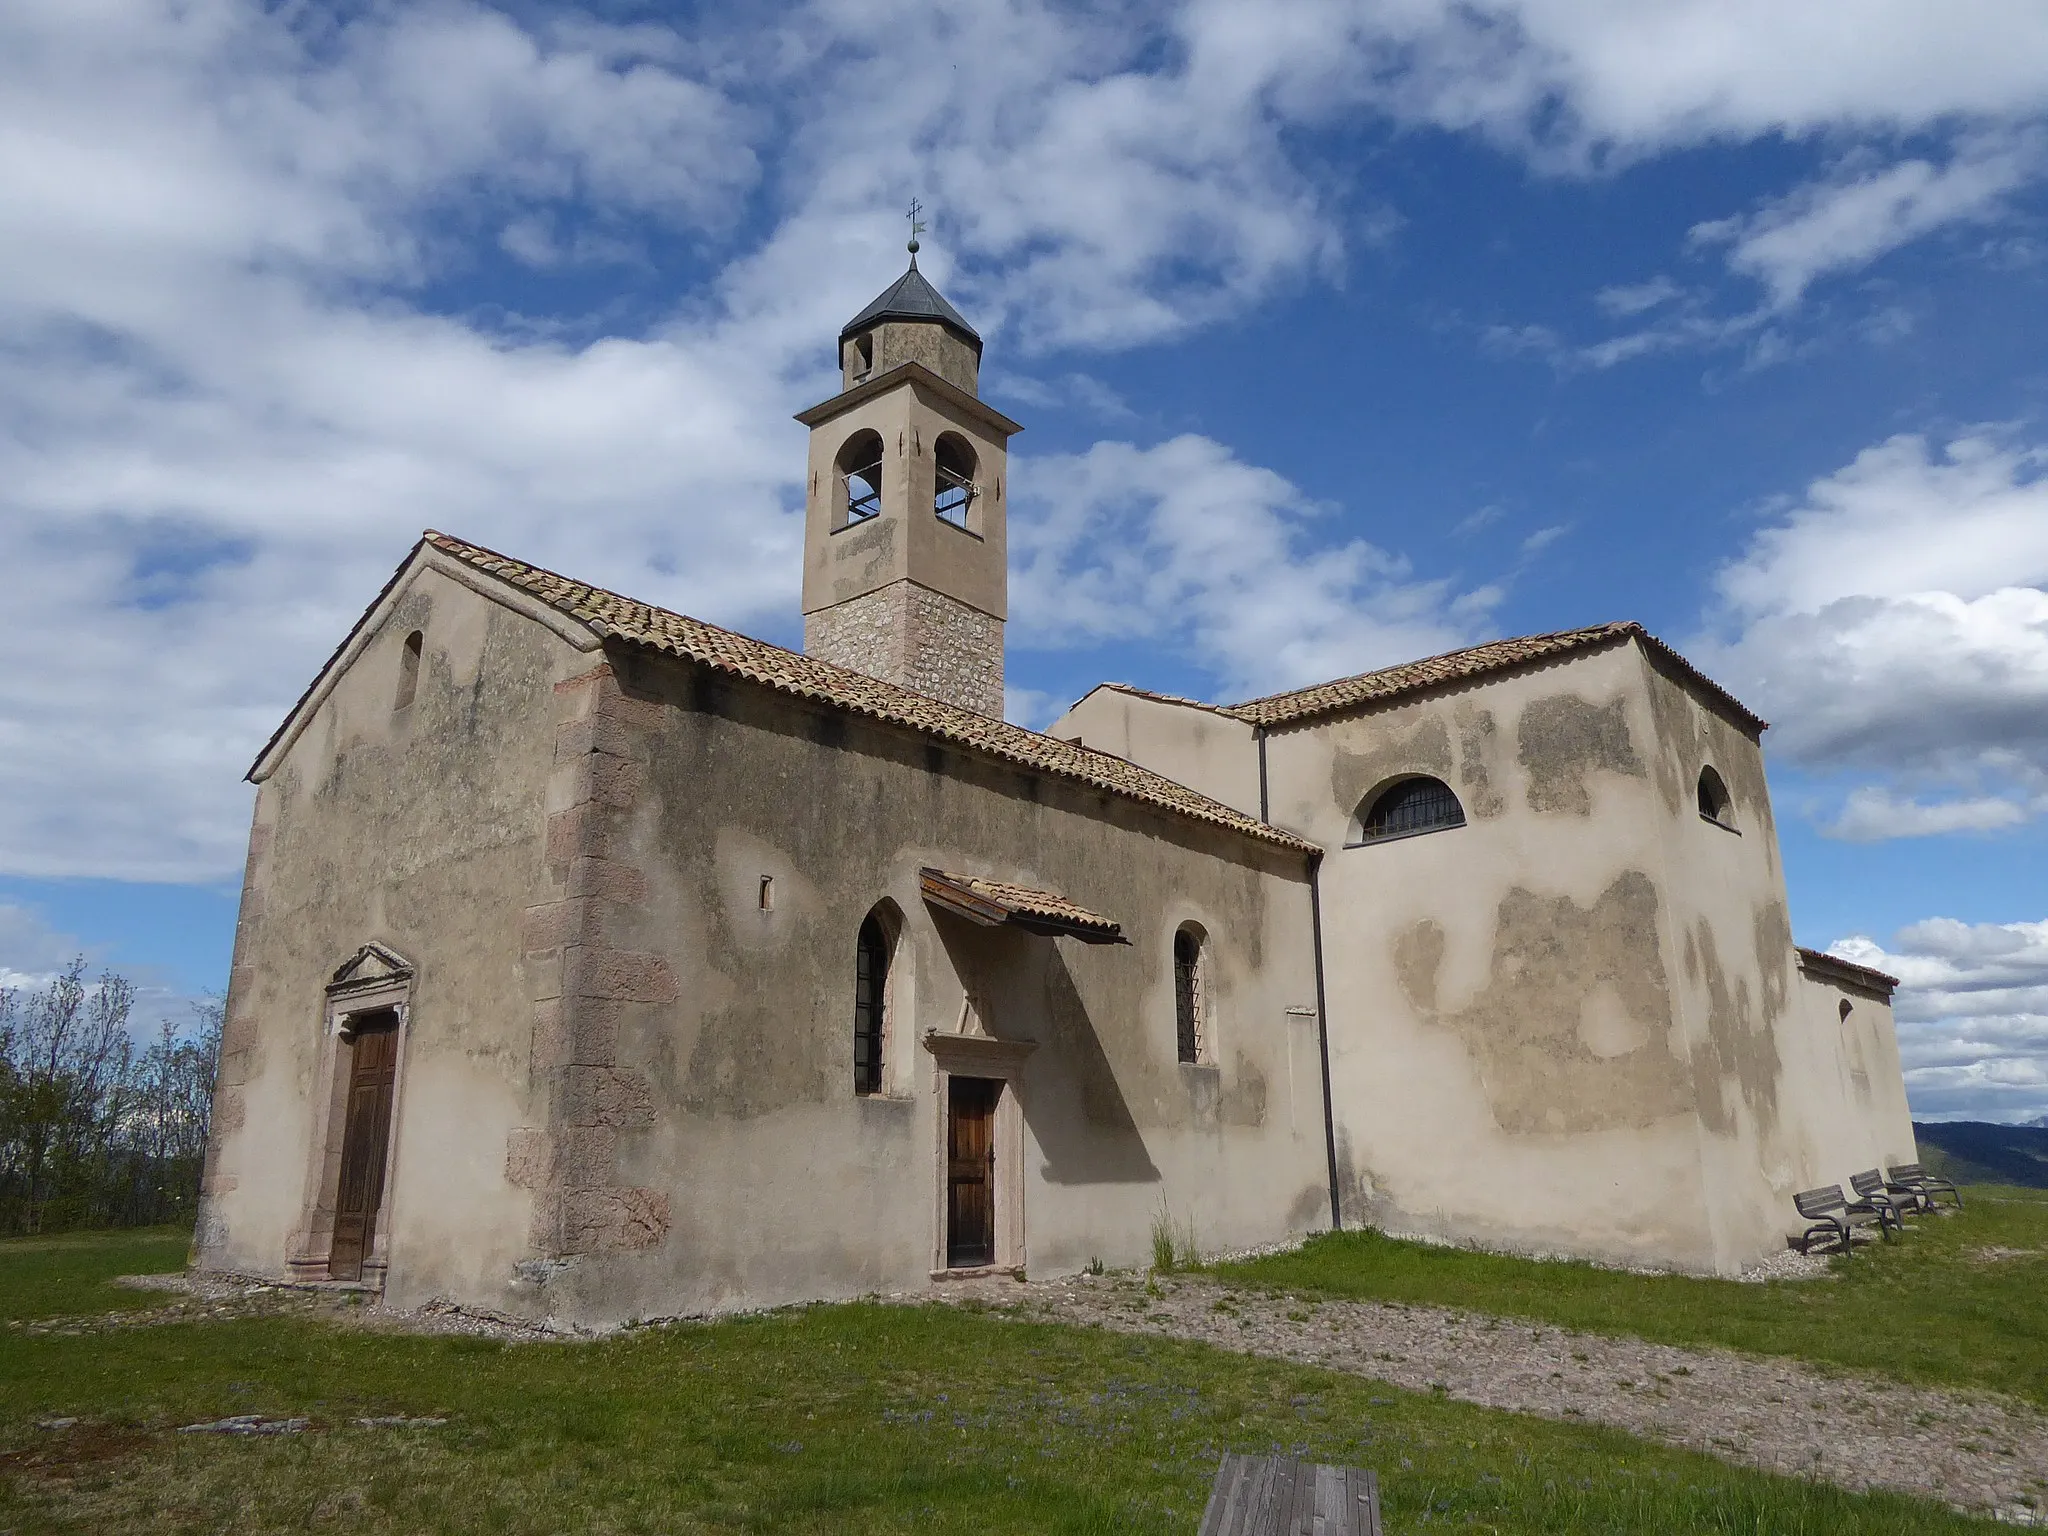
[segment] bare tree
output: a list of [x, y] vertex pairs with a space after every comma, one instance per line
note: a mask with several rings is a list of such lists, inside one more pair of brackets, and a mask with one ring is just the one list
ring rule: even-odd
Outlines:
[[190, 1215], [205, 1147], [222, 1012], [217, 998], [198, 1003], [189, 1037], [166, 1021], [149, 1050], [138, 1052], [129, 1030], [136, 990], [126, 978], [109, 971], [89, 981], [82, 956], [40, 989], [0, 992], [0, 1228], [31, 1232], [52, 1227], [161, 1221]]

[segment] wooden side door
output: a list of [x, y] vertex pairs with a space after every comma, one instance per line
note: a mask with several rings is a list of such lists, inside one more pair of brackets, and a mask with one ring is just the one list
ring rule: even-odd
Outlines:
[[951, 1076], [948, 1091], [948, 1151], [947, 1266], [953, 1269], [994, 1264], [995, 1112], [1003, 1084], [996, 1080]]
[[384, 1188], [398, 1036], [396, 1015], [390, 1013], [364, 1020], [358, 1026], [352, 1048], [333, 1242], [329, 1266], [330, 1280], [359, 1280], [373, 1237]]

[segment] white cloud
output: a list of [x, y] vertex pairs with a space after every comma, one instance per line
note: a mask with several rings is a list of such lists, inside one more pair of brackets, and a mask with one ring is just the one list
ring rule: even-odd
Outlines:
[[1928, 804], [1900, 798], [1876, 786], [1862, 786], [1850, 792], [1836, 821], [1825, 829], [1828, 835], [1845, 840], [1864, 842], [1937, 835], [1961, 831], [1995, 831], [2019, 825], [2029, 819], [2030, 807], [1993, 795]]
[[[759, 628], [793, 611], [800, 434], [787, 412], [830, 390], [829, 336], [895, 269], [901, 227], [886, 213], [917, 190], [940, 212], [926, 264], [1000, 349], [1122, 346], [1170, 339], [1337, 264], [1347, 240], [1383, 239], [1391, 215], [1298, 150], [1301, 130], [1369, 114], [1479, 130], [1553, 168], [1576, 169], [1724, 136], [1921, 127], [2038, 112], [2048, 27], [2031, 4], [1946, 7], [1941, 21], [1896, 0], [1855, 27], [1751, 0], [1637, 8], [1614, 0], [1357, 0], [1076, 10], [1037, 0], [823, 0], [717, 27], [609, 26], [570, 8], [502, 11], [466, 0], [336, 11], [235, 0], [25, 0], [0, 11], [0, 337], [0, 560], [16, 578], [0, 622], [0, 865], [22, 873], [218, 879], [240, 862], [246, 761], [421, 526], [439, 525], [720, 620]], [[1086, 633], [1179, 637], [1234, 686], [1271, 686], [1416, 653], [1462, 638], [1492, 589], [1456, 598], [1366, 544], [1318, 545], [1318, 518], [1287, 483], [1188, 439], [1071, 460], [1092, 495], [1162, 559], [1132, 613], [1115, 612], [1126, 556], [1074, 542], [1035, 555], [1066, 576]], [[575, 264], [700, 273], [673, 313], [623, 328], [592, 316], [437, 312], [458, 280], [510, 259], [545, 277]], [[1218, 533], [1235, 516], [1253, 539], [1244, 569]], [[916, 36], [915, 89], [905, 88], [902, 39]]]
[[1013, 476], [1017, 516], [1011, 531], [1013, 628], [1020, 643], [1045, 647], [1139, 640], [1176, 647], [1211, 672], [1226, 695], [1258, 694], [1438, 652], [1468, 639], [1468, 628], [1500, 594], [1489, 589], [1459, 597], [1447, 582], [1416, 580], [1404, 561], [1360, 540], [1332, 547], [1313, 537], [1323, 512], [1280, 475], [1242, 462], [1214, 440], [1187, 434], [1149, 448], [1104, 442], [1082, 455], [1030, 459]]
[[43, 985], [58, 974], [82, 947], [76, 939], [53, 930], [40, 912], [22, 904], [0, 902], [0, 990], [32, 989]]
[[[1912, 835], [2012, 825], [2048, 803], [2048, 536], [2048, 454], [1980, 433], [1955, 439], [1938, 453], [1920, 436], [1894, 437], [1808, 487], [1800, 502], [1774, 518], [1717, 577], [1731, 640], [1699, 642], [1700, 658], [1774, 722], [1773, 750], [1804, 766], [1875, 774], [1895, 783], [1851, 799], [1835, 826], [1846, 836]], [[1900, 798], [1899, 786], [1960, 790], [1931, 805]]]
[[1907, 132], [1959, 121], [2027, 119], [2048, 105], [2048, 13], [2030, 0], [1960, 0], [1935, 8], [1910, 0], [1869, 0], [1853, 11], [1755, 0], [1678, 0], [1650, 6], [1627, 0], [1359, 0], [1346, 7], [1296, 0], [1282, 12], [1334, 11], [1371, 52], [1377, 88], [1403, 112], [1443, 126], [1476, 128], [1558, 162], [1576, 163], [1730, 139], [1824, 131]]
[[1888, 948], [1863, 935], [1830, 946], [1833, 953], [1897, 976], [1902, 984], [1894, 1005], [1909, 1099], [1917, 1116], [2023, 1121], [2048, 1111], [2048, 921], [1972, 925], [1937, 917], [1901, 929]]
[[1597, 303], [1607, 313], [1621, 317], [1632, 317], [1670, 302], [1681, 296], [1682, 290], [1668, 278], [1661, 275], [1639, 284], [1611, 286], [1598, 291], [1595, 297]]
[[1790, 307], [1824, 273], [1861, 268], [1882, 255], [1938, 229], [1958, 223], [1987, 221], [2000, 214], [2002, 199], [2041, 172], [2039, 141], [2028, 135], [2016, 140], [1977, 141], [1963, 147], [1943, 166], [1917, 157], [1882, 166], [1853, 163], [1828, 179], [1801, 188], [1749, 214], [1700, 224], [1690, 232], [1694, 245], [1727, 245], [1729, 266], [1764, 283], [1776, 308]]

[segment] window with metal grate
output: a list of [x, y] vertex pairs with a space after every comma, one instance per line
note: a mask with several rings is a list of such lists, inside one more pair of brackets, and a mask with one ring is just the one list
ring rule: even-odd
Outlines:
[[1173, 946], [1178, 1060], [1183, 1063], [1199, 1063], [1203, 1057], [1204, 1035], [1201, 938], [1193, 929], [1183, 928], [1175, 933]]
[[1453, 790], [1440, 779], [1418, 776], [1397, 781], [1379, 793], [1360, 816], [1353, 846], [1367, 843], [1464, 826], [1465, 814]]
[[869, 1095], [881, 1092], [890, 948], [889, 935], [878, 913], [872, 913], [861, 923], [857, 943], [854, 1034], [853, 1047], [854, 1086], [856, 1094]]

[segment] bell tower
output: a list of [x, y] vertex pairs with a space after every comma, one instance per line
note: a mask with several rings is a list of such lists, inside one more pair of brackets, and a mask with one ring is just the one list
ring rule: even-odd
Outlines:
[[924, 694], [1000, 719], [1003, 712], [1003, 635], [1007, 612], [1006, 453], [1008, 438], [1022, 428], [977, 398], [981, 338], [917, 269], [914, 228], [908, 271], [843, 327], [839, 341], [843, 389], [795, 418], [810, 428], [803, 595], [805, 652]]

